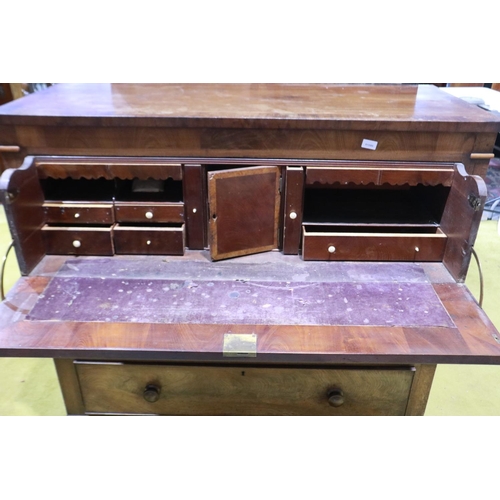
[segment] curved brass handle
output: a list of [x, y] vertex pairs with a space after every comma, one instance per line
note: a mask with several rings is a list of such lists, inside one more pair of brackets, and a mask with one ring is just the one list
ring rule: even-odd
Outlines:
[[152, 384], [148, 384], [145, 388], [143, 394], [144, 399], [149, 402], [152, 403], [159, 401], [161, 390], [157, 385]]
[[335, 407], [339, 407], [344, 404], [345, 400], [343, 391], [340, 389], [331, 389], [328, 393], [328, 401], [329, 405]]
[[12, 241], [4, 254], [1, 266], [0, 275], [0, 299], [2, 302], [5, 298], [4, 289], [4, 275], [6, 263], [9, 254], [14, 244], [14, 241]]

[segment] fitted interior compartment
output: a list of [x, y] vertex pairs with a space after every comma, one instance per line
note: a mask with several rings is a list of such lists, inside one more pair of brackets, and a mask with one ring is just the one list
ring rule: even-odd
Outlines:
[[66, 200], [77, 201], [90, 201], [94, 202], [101, 201], [112, 201], [114, 196], [115, 188], [115, 181], [102, 178], [95, 179], [75, 178], [50, 178], [40, 179], [40, 184], [42, 188], [44, 199], [50, 201]]
[[49, 178], [39, 179], [45, 200], [54, 201], [62, 200], [81, 201], [111, 201], [115, 199], [119, 201], [183, 202], [183, 196], [182, 181], [170, 178], [165, 180], [149, 179], [144, 180], [136, 178], [132, 179], [111, 179], [100, 178], [96, 179], [74, 178]]
[[142, 180], [135, 177], [133, 180], [127, 179], [115, 179], [116, 190], [115, 197], [117, 201], [170, 202], [183, 202], [183, 196], [182, 181], [176, 180], [171, 178], [164, 180], [152, 179]]
[[304, 193], [304, 206], [303, 223], [337, 223], [350, 224], [354, 223], [371, 224], [439, 224], [448, 198], [450, 187], [441, 185], [433, 186], [418, 185], [414, 186], [405, 185], [399, 186], [381, 185], [383, 186], [349, 184], [345, 186], [325, 187], [307, 186]]

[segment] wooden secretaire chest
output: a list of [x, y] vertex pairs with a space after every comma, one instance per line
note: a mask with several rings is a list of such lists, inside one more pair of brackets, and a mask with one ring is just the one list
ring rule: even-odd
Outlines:
[[218, 85], [59, 85], [0, 107], [0, 155], [4, 168], [0, 190], [23, 276], [0, 305], [0, 356], [54, 357], [68, 414], [423, 415], [436, 363], [500, 364], [500, 336], [464, 284], [486, 194], [484, 176], [500, 124], [500, 118], [429, 86]]

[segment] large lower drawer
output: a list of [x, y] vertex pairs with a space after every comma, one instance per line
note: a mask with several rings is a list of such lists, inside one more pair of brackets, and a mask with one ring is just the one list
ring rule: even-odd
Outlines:
[[184, 224], [168, 226], [123, 226], [120, 224], [116, 224], [113, 229], [113, 236], [115, 251], [118, 254], [165, 255], [183, 255], [185, 247], [185, 228]]
[[113, 255], [113, 247], [111, 237], [111, 227], [72, 227], [50, 226], [47, 225], [42, 228], [42, 233], [46, 248], [47, 254], [53, 254], [100, 255]]
[[160, 365], [76, 362], [76, 368], [82, 393], [85, 411], [89, 413], [125, 413], [183, 415], [404, 415], [414, 374], [414, 368], [343, 368], [335, 369], [236, 367]]
[[184, 222], [184, 204], [181, 202], [174, 203], [174, 202], [155, 203], [141, 202], [117, 202], [115, 204], [116, 221], [120, 222], [139, 223], [180, 223]]
[[303, 235], [302, 252], [304, 260], [374, 261], [442, 261], [447, 239], [446, 235], [437, 227], [429, 227], [345, 226], [334, 227], [326, 229], [320, 226], [303, 226]]

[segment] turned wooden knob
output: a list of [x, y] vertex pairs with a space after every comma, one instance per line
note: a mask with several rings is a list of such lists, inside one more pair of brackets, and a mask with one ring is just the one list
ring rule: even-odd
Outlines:
[[144, 399], [149, 402], [153, 403], [159, 400], [160, 394], [160, 388], [157, 386], [152, 384], [148, 384], [144, 390], [143, 395]]
[[343, 391], [340, 389], [333, 389], [328, 392], [328, 401], [329, 405], [335, 407], [339, 407], [344, 404], [345, 401]]

